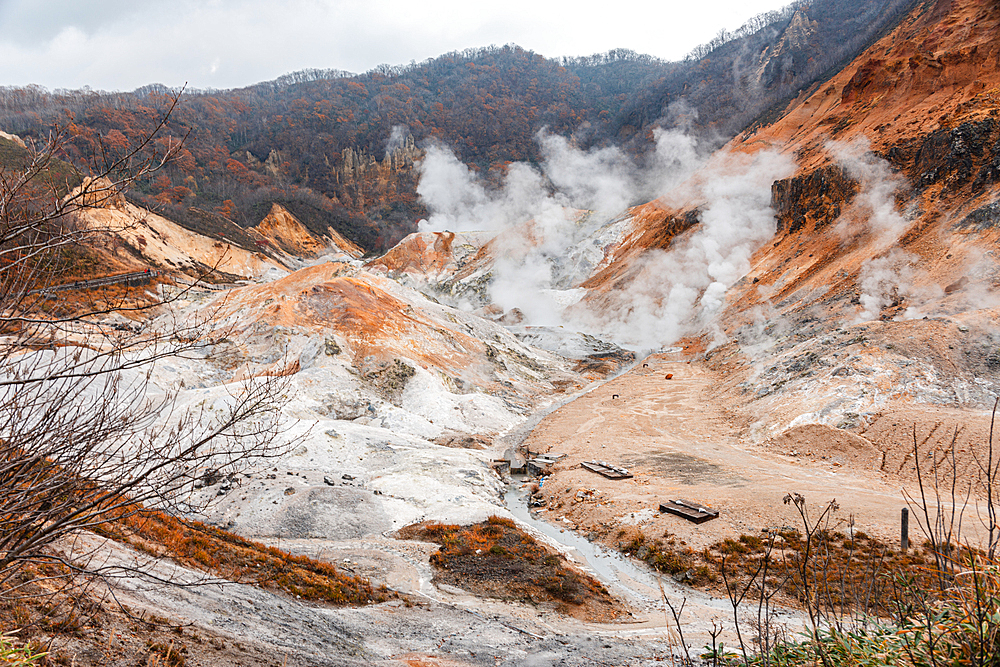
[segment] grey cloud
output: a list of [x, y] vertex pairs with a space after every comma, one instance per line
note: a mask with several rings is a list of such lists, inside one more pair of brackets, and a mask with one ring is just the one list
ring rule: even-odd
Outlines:
[[[611, 14], [604, 5], [580, 3], [568, 14], [557, 5], [518, 0], [498, 4], [435, 0], [420, 3], [404, 0], [179, 0], [172, 2], [161, 0], [0, 0], [0, 59], [5, 65], [2, 85], [39, 84], [50, 88], [90, 86], [99, 89], [128, 89], [154, 82], [175, 86], [188, 81], [192, 86], [221, 88], [247, 85], [303, 68], [331, 68], [362, 72], [384, 63], [402, 64], [434, 57], [450, 51], [512, 42], [547, 56], [584, 55], [624, 47], [669, 58], [678, 57], [699, 41], [707, 41], [719, 28], [719, 16], [728, 16], [735, 25], [746, 16], [784, 3], [780, 0], [708, 0], [700, 6], [666, 3], [655, 5], [626, 0]], [[642, 15], [645, 24], [662, 26], [656, 31], [636, 30], [635, 17]], [[593, 20], [598, 11], [603, 20]]]
[[147, 13], [152, 6], [165, 4], [160, 2], [135, 2], [127, 0], [105, 0], [99, 3], [84, 3], [77, 0], [4, 0], [0, 5], [0, 22], [4, 27], [4, 39], [27, 45], [41, 41], [51, 40], [66, 28], [73, 27], [87, 34], [92, 34], [104, 26], [118, 22], [127, 17], [140, 16]]

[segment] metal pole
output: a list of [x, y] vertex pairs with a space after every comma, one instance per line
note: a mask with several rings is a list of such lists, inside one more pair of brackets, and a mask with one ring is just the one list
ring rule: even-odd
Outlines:
[[908, 520], [909, 510], [905, 506], [901, 511], [900, 543], [902, 552], [908, 551]]

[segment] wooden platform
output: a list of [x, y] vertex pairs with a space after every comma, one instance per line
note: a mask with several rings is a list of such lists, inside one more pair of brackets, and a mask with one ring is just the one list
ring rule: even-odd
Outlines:
[[619, 468], [611, 465], [605, 462], [585, 461], [580, 464], [583, 468], [602, 475], [610, 479], [626, 479], [634, 477], [627, 469]]
[[712, 509], [700, 504], [681, 499], [669, 500], [662, 502], [659, 508], [661, 513], [669, 513], [681, 517], [698, 524], [711, 520], [719, 516], [719, 511]]

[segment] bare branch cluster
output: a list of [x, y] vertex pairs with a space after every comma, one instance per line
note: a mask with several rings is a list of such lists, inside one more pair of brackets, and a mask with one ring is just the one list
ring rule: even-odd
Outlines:
[[[195, 406], [183, 406], [174, 388], [159, 386], [153, 381], [158, 362], [210, 346], [227, 334], [212, 327], [210, 316], [191, 323], [168, 318], [139, 321], [135, 311], [154, 307], [122, 301], [57, 317], [45, 313], [43, 288], [58, 284], [65, 271], [65, 250], [85, 243], [92, 236], [107, 232], [81, 223], [80, 214], [91, 208], [107, 206], [131, 185], [163, 167], [180, 150], [180, 144], [157, 149], [152, 140], [177, 103], [175, 97], [154, 132], [126, 151], [103, 150], [93, 158], [89, 177], [83, 179], [56, 158], [68, 132], [54, 130], [43, 144], [26, 144], [26, 156], [20, 167], [0, 169], [0, 596], [12, 594], [24, 563], [62, 559], [50, 549], [59, 540], [150, 507], [176, 513], [195, 510], [209, 499], [195, 496], [194, 483], [205, 474], [233, 474], [255, 460], [280, 454], [278, 420], [285, 380], [275, 376], [254, 377], [252, 372]], [[126, 327], [108, 325], [108, 316], [128, 312], [134, 323]]]

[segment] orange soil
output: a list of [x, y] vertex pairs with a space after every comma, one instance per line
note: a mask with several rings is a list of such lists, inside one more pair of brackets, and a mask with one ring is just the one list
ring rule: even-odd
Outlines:
[[[714, 391], [723, 374], [676, 355], [654, 355], [631, 371], [548, 415], [523, 444], [533, 452], [560, 452], [568, 455], [553, 468], [542, 488], [547, 504], [544, 519], [601, 535], [612, 545], [621, 528], [636, 524], [651, 539], [670, 533], [697, 549], [740, 534], [758, 534], [764, 528], [779, 526], [802, 527], [794, 508], [781, 502], [786, 493], [802, 493], [814, 514], [827, 502], [836, 499], [841, 509], [836, 514], [842, 530], [851, 516], [858, 528], [891, 544], [897, 544], [903, 487], [917, 495], [913, 482], [911, 430], [916, 427], [923, 453], [935, 446], [941, 462], [955, 426], [962, 426], [958, 447], [962, 470], [971, 470], [973, 449], [982, 454], [989, 425], [988, 413], [898, 405], [887, 408], [862, 436], [816, 424], [790, 430], [773, 440], [754, 445], [740, 413], [740, 400]], [[722, 511], [719, 518], [700, 525], [658, 512], [659, 501], [676, 498], [698, 502]], [[630, 469], [634, 479], [612, 481], [580, 467], [581, 460], [600, 460]], [[592, 499], [576, 500], [579, 490], [594, 491]], [[911, 521], [911, 540], [920, 541], [915, 521]], [[972, 533], [976, 520], [971, 512], [965, 526]]]

